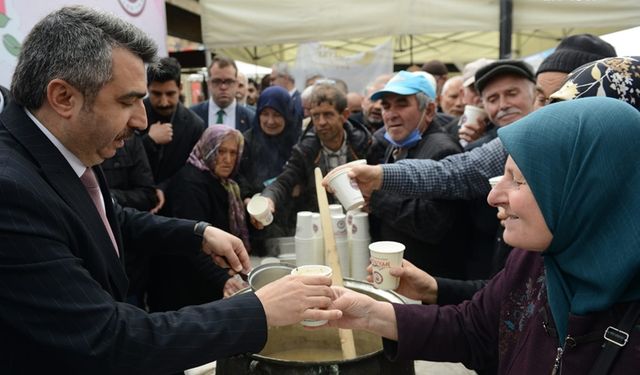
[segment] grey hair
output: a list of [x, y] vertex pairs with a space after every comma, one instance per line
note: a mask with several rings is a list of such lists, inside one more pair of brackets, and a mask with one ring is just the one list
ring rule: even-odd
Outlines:
[[275, 64], [274, 64], [271, 70], [275, 70], [278, 74], [286, 77], [292, 81], [293, 82], [295, 82], [295, 80], [292, 73], [291, 72], [289, 65], [287, 62], [279, 62]]
[[36, 24], [27, 36], [21, 50], [11, 85], [11, 91], [15, 101], [28, 109], [39, 109], [45, 100], [48, 85], [51, 80], [62, 79], [80, 91], [85, 98], [85, 107], [92, 105], [99, 91], [112, 77], [112, 49], [117, 48], [124, 48], [140, 58], [147, 64], [155, 61], [157, 50], [156, 43], [142, 31], [128, 22], [122, 21], [113, 15], [82, 6], [69, 6], [60, 9], [49, 14]]
[[431, 101], [430, 97], [426, 94], [422, 92], [419, 92], [415, 94], [418, 105], [419, 112], [425, 110]]
[[323, 103], [327, 103], [333, 106], [338, 113], [342, 113], [347, 107], [347, 102], [346, 95], [336, 84], [324, 83], [315, 83], [312, 92], [310, 99], [311, 106], [318, 106]]

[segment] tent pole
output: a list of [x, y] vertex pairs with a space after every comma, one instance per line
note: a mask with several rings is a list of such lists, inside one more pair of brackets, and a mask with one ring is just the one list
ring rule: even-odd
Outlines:
[[500, 0], [500, 13], [499, 36], [499, 59], [507, 59], [511, 57], [511, 43], [513, 20], [513, 0]]

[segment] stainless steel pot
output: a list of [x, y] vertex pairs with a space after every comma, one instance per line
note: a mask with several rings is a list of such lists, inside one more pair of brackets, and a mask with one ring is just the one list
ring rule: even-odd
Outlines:
[[[391, 362], [385, 356], [382, 350], [382, 339], [367, 332], [354, 331], [357, 355], [355, 359], [343, 360], [337, 329], [306, 330], [300, 324], [283, 327], [269, 327], [267, 344], [259, 354], [247, 354], [217, 360], [216, 374], [223, 375], [250, 374], [288, 375], [293, 374], [339, 374], [343, 375], [402, 374], [415, 374], [413, 361], [403, 361]], [[400, 296], [393, 292], [375, 289], [371, 284], [351, 279], [345, 279], [344, 284], [346, 288], [368, 295], [378, 300], [399, 303], [404, 303]], [[237, 293], [251, 292], [248, 288]], [[258, 275], [264, 272], [270, 273], [270, 271], [259, 271]]]

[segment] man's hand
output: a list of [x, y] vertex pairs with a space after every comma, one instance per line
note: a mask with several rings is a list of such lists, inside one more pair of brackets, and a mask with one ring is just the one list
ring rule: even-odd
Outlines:
[[[433, 304], [437, 303], [438, 287], [436, 280], [429, 274], [415, 266], [407, 260], [403, 260], [401, 267], [393, 267], [389, 270], [391, 275], [400, 278], [400, 282], [398, 287], [395, 291], [400, 294], [411, 299], [418, 300], [428, 304]], [[367, 269], [368, 275], [366, 281], [373, 282], [372, 272], [372, 267], [370, 264]]]
[[251, 264], [249, 256], [241, 240], [234, 236], [213, 226], [209, 226], [204, 230], [202, 251], [212, 257], [216, 264], [223, 268], [230, 268], [230, 274], [241, 273], [248, 274], [251, 269]]
[[[379, 190], [382, 185], [383, 174], [381, 165], [356, 165], [350, 169], [347, 175], [357, 183], [364, 197], [368, 198], [374, 190]], [[325, 177], [322, 182], [323, 185], [329, 192], [334, 193], [328, 184], [327, 178]]]
[[485, 118], [477, 118], [477, 122], [470, 122], [463, 124], [460, 128], [458, 132], [459, 138], [469, 143], [476, 140], [485, 134], [486, 130], [487, 123]]
[[244, 281], [236, 273], [236, 275], [228, 279], [224, 286], [223, 291], [223, 297], [226, 298], [230, 297], [238, 291], [243, 289], [247, 287], [248, 283]]
[[305, 319], [320, 320], [332, 320], [339, 319], [343, 314], [337, 310], [322, 310], [330, 307], [333, 296], [330, 286], [331, 278], [323, 276], [296, 276], [288, 275], [264, 286], [255, 292], [263, 306], [269, 326], [283, 326], [297, 323]]
[[161, 145], [166, 144], [172, 141], [173, 134], [172, 125], [171, 123], [163, 123], [157, 122], [151, 125], [150, 124], [148, 135], [152, 139], [154, 143]]
[[[259, 221], [250, 215], [249, 214], [250, 222], [256, 229], [260, 230], [264, 229], [265, 226]], [[266, 199], [269, 206], [269, 208], [272, 214], [276, 213], [275, 212], [275, 204], [271, 198], [266, 197], [262, 196], [262, 197]], [[248, 205], [248, 201], [245, 201], [245, 205]]]
[[165, 196], [162, 190], [156, 188], [155, 190], [158, 201], [157, 205], [150, 210], [150, 213], [154, 214], [158, 213], [160, 209], [164, 206], [165, 202]]

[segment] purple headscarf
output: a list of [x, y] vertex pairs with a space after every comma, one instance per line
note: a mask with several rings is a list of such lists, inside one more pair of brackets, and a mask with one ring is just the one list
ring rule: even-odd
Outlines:
[[241, 133], [235, 129], [224, 125], [216, 125], [206, 129], [194, 147], [188, 158], [187, 163], [192, 165], [202, 171], [207, 171], [218, 180], [228, 193], [229, 207], [229, 218], [230, 232], [242, 240], [248, 252], [250, 250], [249, 237], [243, 205], [238, 184], [232, 178], [224, 178], [215, 174], [216, 158], [220, 146], [225, 140], [233, 139], [237, 140], [238, 152], [235, 164], [230, 176], [234, 175], [238, 169], [244, 145], [244, 139]]

